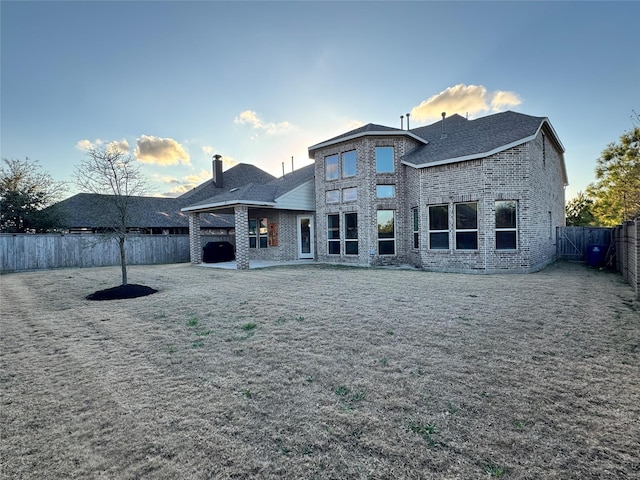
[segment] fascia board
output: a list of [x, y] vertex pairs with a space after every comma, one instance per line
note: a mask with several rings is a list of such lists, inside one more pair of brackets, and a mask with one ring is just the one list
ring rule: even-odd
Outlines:
[[201, 212], [209, 210], [223, 207], [234, 206], [258, 206], [273, 207], [277, 205], [273, 202], [248, 201], [242, 200], [230, 200], [228, 201], [211, 203], [211, 204], [200, 205], [182, 208], [181, 211], [186, 212]]
[[311, 159], [311, 152], [321, 148], [345, 142], [359, 138], [369, 136], [407, 136], [425, 145], [429, 143], [427, 140], [414, 134], [409, 131], [369, 131], [367, 132], [363, 132], [336, 139], [323, 142], [315, 145], [308, 148], [309, 154]]

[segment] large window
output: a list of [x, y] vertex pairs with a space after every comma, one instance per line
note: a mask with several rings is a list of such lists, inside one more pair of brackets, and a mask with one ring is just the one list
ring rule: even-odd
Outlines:
[[352, 188], [347, 188], [343, 189], [342, 193], [343, 195], [343, 202], [353, 202], [357, 200], [357, 187], [350, 187]]
[[347, 213], [344, 215], [345, 235], [345, 255], [358, 255], [358, 234], [357, 213]]
[[456, 249], [463, 250], [476, 250], [478, 246], [477, 207], [477, 203], [473, 202], [467, 203], [459, 203], [455, 205], [455, 227]]
[[419, 246], [419, 212], [418, 208], [414, 208], [412, 209], [413, 231], [413, 248], [418, 250]]
[[517, 201], [495, 201], [495, 208], [496, 242], [496, 249], [503, 250], [512, 250], [517, 248]]
[[350, 177], [355, 176], [357, 172], [356, 159], [356, 150], [346, 152], [342, 153], [342, 173], [343, 177]]
[[328, 254], [340, 255], [340, 229], [339, 214], [331, 214], [327, 216], [327, 230], [328, 250]]
[[325, 157], [326, 180], [335, 180], [339, 178], [339, 158], [337, 154]]
[[268, 248], [268, 222], [267, 218], [262, 218], [260, 219], [249, 219], [249, 248]]
[[379, 198], [394, 198], [395, 196], [395, 185], [377, 185], [376, 188], [376, 197]]
[[429, 206], [428, 212], [429, 222], [429, 249], [449, 249], [449, 220], [448, 216], [449, 212], [448, 205], [436, 205], [434, 206]]
[[378, 253], [381, 255], [395, 255], [395, 212], [392, 210], [378, 210], [377, 213], [378, 241]]
[[394, 147], [375, 147], [376, 173], [394, 173]]

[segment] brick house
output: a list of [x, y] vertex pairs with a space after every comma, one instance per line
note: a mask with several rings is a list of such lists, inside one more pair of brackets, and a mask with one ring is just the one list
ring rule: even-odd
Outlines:
[[[538, 270], [555, 260], [556, 227], [565, 225], [564, 187], [568, 184], [562, 145], [548, 119], [508, 111], [472, 120], [456, 115], [424, 127], [405, 129], [369, 124], [309, 147], [309, 155], [314, 164], [260, 186], [250, 185], [182, 209], [190, 215], [190, 226], [198, 226], [198, 216], [205, 212], [233, 213], [235, 219], [237, 268], [247, 268], [250, 259], [289, 260], [300, 258], [313, 258], [320, 262], [354, 264], [367, 266], [408, 264], [426, 270], [457, 272], [530, 272]], [[198, 228], [192, 228], [192, 263], [199, 263], [201, 258]], [[270, 237], [273, 228], [276, 235], [275, 244]]]

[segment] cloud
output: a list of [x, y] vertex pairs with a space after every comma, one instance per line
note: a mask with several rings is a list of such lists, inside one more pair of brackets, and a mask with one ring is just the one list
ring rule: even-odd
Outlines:
[[[228, 169], [236, 165], [240, 162], [233, 158], [234, 157], [226, 156], [222, 155], [223, 167], [224, 170]], [[202, 152], [211, 157], [216, 153], [216, 149], [211, 146], [201, 146]]]
[[270, 135], [282, 134], [290, 131], [293, 127], [290, 123], [285, 121], [278, 123], [269, 122], [267, 123], [260, 119], [255, 111], [247, 110], [242, 112], [234, 119], [234, 123], [241, 125], [250, 125], [255, 130], [260, 130]]
[[124, 153], [128, 153], [130, 147], [128, 141], [125, 139], [118, 141], [104, 142], [103, 140], [97, 139], [93, 142], [87, 139], [83, 139], [76, 143], [76, 148], [83, 151], [88, 151], [105, 145], [107, 149], [113, 149], [119, 152]]
[[515, 92], [505, 91], [488, 92], [484, 86], [478, 85], [472, 85], [458, 84], [439, 93], [422, 102], [411, 110], [411, 120], [421, 122], [440, 118], [443, 111], [449, 116], [457, 113], [464, 116], [468, 114], [473, 115], [487, 111], [498, 112], [520, 104], [521, 100]]
[[212, 171], [202, 169], [199, 173], [187, 175], [180, 178], [178, 178], [167, 176], [160, 177], [161, 182], [168, 185], [173, 185], [170, 189], [162, 194], [162, 196], [174, 197], [191, 190], [202, 183], [212, 178]]
[[160, 165], [164, 166], [180, 164], [190, 165], [190, 157], [181, 144], [175, 140], [170, 138], [161, 138], [153, 136], [142, 135], [137, 141], [137, 145], [134, 152], [137, 159], [144, 163]]

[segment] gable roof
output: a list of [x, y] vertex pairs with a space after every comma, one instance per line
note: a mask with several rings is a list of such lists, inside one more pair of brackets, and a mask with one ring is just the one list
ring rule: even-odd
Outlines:
[[310, 164], [283, 176], [279, 178], [275, 178], [269, 182], [262, 184], [250, 183], [237, 188], [233, 188], [223, 193], [196, 203], [186, 206], [181, 209], [184, 212], [194, 212], [234, 205], [252, 205], [270, 207], [277, 207], [278, 200], [288, 193], [310, 182], [313, 182], [315, 169], [314, 164]]
[[564, 148], [546, 117], [536, 117], [509, 111], [504, 112], [472, 120], [468, 120], [457, 114], [436, 123], [427, 126], [414, 129], [414, 133], [427, 141], [425, 145], [420, 145], [402, 157], [402, 163], [417, 168], [437, 165], [485, 157], [530, 141], [536, 137], [541, 128], [546, 125], [559, 149], [564, 153]]

